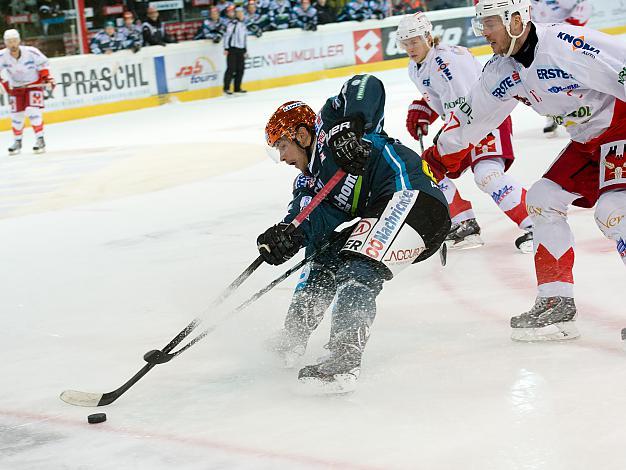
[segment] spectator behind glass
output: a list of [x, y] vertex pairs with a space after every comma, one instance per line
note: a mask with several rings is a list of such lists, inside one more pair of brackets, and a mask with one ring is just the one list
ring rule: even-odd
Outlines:
[[300, 5], [295, 7], [293, 11], [292, 22], [293, 26], [301, 28], [306, 31], [317, 31], [317, 10], [311, 6], [310, 0], [300, 0]]
[[247, 9], [247, 13], [245, 21], [249, 34], [257, 37], [261, 37], [262, 33], [268, 30], [270, 26], [270, 21], [268, 12], [263, 14], [258, 11], [256, 3], [252, 0], [248, 2]]
[[217, 7], [214, 6], [210, 8], [209, 18], [205, 19], [194, 37], [195, 40], [203, 39], [207, 39], [211, 40], [215, 43], [219, 43], [223, 36], [226, 27], [225, 20], [221, 18]]
[[367, 2], [373, 19], [382, 19], [389, 16], [389, 6], [387, 0], [370, 0]]
[[139, 51], [143, 44], [142, 28], [136, 22], [133, 13], [127, 10], [123, 15], [123, 19], [124, 23], [122, 27], [119, 28], [119, 32], [123, 38], [123, 47], [126, 49], [130, 49], [135, 53]]
[[317, 23], [320, 25], [336, 22], [336, 16], [334, 10], [327, 4], [327, 0], [317, 0], [317, 8], [316, 6], [317, 14]]
[[368, 4], [365, 0], [352, 0], [346, 4], [342, 12], [338, 17], [338, 21], [361, 21], [366, 20], [371, 18], [372, 14]]
[[105, 22], [104, 29], [98, 32], [91, 41], [90, 46], [91, 52], [94, 54], [110, 54], [124, 48], [124, 38], [121, 34], [117, 32], [113, 21], [109, 20]]
[[215, 4], [221, 17], [225, 18], [226, 16], [227, 11], [226, 11], [229, 6], [234, 6], [232, 2], [228, 0], [217, 0], [219, 1]]
[[166, 46], [166, 44], [176, 42], [175, 40], [167, 35], [165, 31], [165, 27], [159, 18], [159, 11], [153, 6], [149, 6], [147, 9], [147, 18], [142, 26], [142, 30], [144, 46], [157, 45]]
[[392, 0], [392, 13], [394, 16], [398, 15], [402, 15], [414, 13], [427, 10], [425, 6], [425, 2], [421, 0]]
[[274, 30], [280, 30], [289, 29], [291, 22], [291, 7], [290, 3], [286, 0], [274, 0], [270, 5], [270, 14], [271, 28]]
[[54, 26], [52, 31], [49, 31], [50, 25], [54, 25], [62, 24], [65, 20], [60, 4], [57, 0], [39, 0], [39, 6], [38, 11], [43, 33], [44, 35], [55, 34]]

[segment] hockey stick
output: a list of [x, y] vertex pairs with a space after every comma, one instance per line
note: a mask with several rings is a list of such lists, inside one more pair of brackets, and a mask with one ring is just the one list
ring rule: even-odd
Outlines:
[[[346, 232], [342, 231], [337, 233], [326, 241], [319, 249], [302, 260], [252, 296], [247, 300], [231, 311], [230, 316], [242, 311], [272, 289], [308, 263], [324, 252], [334, 243], [344, 236]], [[218, 325], [213, 325], [199, 334], [187, 344], [180, 349], [167, 355], [167, 359], [162, 362], [166, 362], [179, 355], [201, 340], [214, 330]], [[353, 229], [354, 225], [347, 228]]]
[[[447, 263], [447, 246], [444, 241], [440, 247], [439, 252], [440, 261], [441, 265], [445, 267]], [[421, 150], [422, 155], [423, 154], [425, 149], [424, 150], [423, 137], [421, 133], [419, 135], [419, 142]]]
[[[202, 320], [196, 317], [161, 350], [151, 350], [143, 356], [147, 363], [137, 373], [121, 386], [112, 392], [102, 393], [93, 393], [71, 390], [67, 390], [61, 393], [60, 398], [68, 404], [90, 407], [103, 406], [114, 402], [144, 376], [155, 366], [162, 363], [169, 362], [174, 355], [168, 355], [172, 350], [198, 326]], [[322, 189], [288, 226], [287, 230], [291, 232], [301, 224], [324, 199], [346, 174], [344, 170], [339, 169]], [[212, 304], [213, 308], [221, 303], [263, 263], [263, 258], [259, 256]]]

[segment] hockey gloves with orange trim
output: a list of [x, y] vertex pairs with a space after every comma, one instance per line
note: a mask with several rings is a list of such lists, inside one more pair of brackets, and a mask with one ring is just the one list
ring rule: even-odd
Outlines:
[[288, 224], [284, 223], [280, 223], [269, 228], [257, 238], [257, 248], [264, 261], [272, 265], [279, 265], [287, 261], [297, 253], [303, 245], [304, 241], [304, 235], [296, 230], [287, 232]]
[[414, 139], [419, 140], [421, 136], [426, 136], [428, 133], [428, 127], [438, 118], [438, 114], [433, 110], [430, 107], [424, 99], [414, 100], [408, 108], [406, 123], [407, 130]]
[[334, 159], [338, 166], [348, 173], [354, 175], [364, 175], [371, 149], [370, 143], [362, 139], [364, 132], [364, 126], [363, 119], [359, 116], [355, 116], [336, 123], [329, 131], [328, 143], [333, 155]]

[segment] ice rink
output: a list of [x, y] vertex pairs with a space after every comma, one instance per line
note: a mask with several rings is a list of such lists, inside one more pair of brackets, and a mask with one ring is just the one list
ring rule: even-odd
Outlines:
[[[592, 210], [573, 209], [569, 217], [577, 239], [575, 273], [581, 340], [556, 344], [521, 344], [510, 341], [509, 317], [530, 308], [536, 295], [532, 255], [519, 254], [512, 243], [520, 232], [475, 185], [470, 173], [458, 180], [464, 196], [472, 200], [487, 244], [482, 248], [451, 253], [444, 269], [436, 257], [404, 271], [383, 289], [357, 391], [347, 396], [315, 397], [303, 395], [297, 385], [297, 370], [284, 370], [264, 348], [264, 341], [281, 326], [296, 281], [295, 276], [234, 318], [222, 311], [206, 312], [207, 324], [222, 323], [218, 330], [183, 356], [156, 368], [114, 404], [99, 410], [69, 406], [58, 398], [65, 388], [105, 393], [118, 387], [142, 366], [145, 351], [164, 346], [257, 256], [256, 235], [280, 220], [290, 199], [295, 169], [268, 161], [262, 144], [265, 121], [281, 102], [301, 98], [317, 108], [340, 88], [343, 78], [231, 97], [184, 103], [47, 126], [48, 154], [32, 155], [32, 130], [25, 132], [25, 152], [19, 157], [5, 156], [11, 133], [0, 133], [0, 341], [3, 357], [0, 368], [0, 470], [79, 469], [281, 469], [574, 470], [626, 468], [626, 357], [619, 334], [626, 323], [623, 265], [612, 244], [597, 229]], [[547, 168], [567, 141], [562, 128], [560, 137], [548, 139], [542, 135], [543, 119], [521, 105], [513, 113], [517, 160], [510, 172], [529, 187]], [[387, 132], [419, 150], [404, 128], [407, 104], [418, 95], [403, 69], [376, 74], [387, 87]], [[228, 303], [231, 308], [284, 271], [285, 267], [262, 266]], [[302, 366], [322, 355], [329, 328], [328, 317], [313, 337]], [[89, 426], [87, 414], [105, 410], [108, 422]]]

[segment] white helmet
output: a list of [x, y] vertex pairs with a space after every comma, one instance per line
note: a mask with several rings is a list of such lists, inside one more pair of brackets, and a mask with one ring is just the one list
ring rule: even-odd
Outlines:
[[[483, 20], [488, 17], [499, 16], [506, 30], [513, 40], [512, 40], [510, 48], [506, 56], [508, 57], [511, 53], [515, 44], [515, 40], [521, 36], [527, 23], [531, 20], [530, 11], [530, 0], [475, 0], [475, 16], [472, 20], [472, 27], [475, 35], [479, 37], [483, 35], [484, 27]], [[523, 27], [522, 32], [518, 36], [511, 33], [510, 26], [511, 20], [514, 13], [518, 13], [521, 17]]]
[[15, 29], [9, 29], [4, 32], [3, 38], [5, 42], [6, 40], [10, 39], [20, 39], [20, 35], [18, 31]]
[[417, 13], [404, 16], [399, 23], [396, 32], [396, 41], [398, 49], [403, 50], [405, 49], [402, 44], [403, 41], [420, 36], [424, 38], [431, 35], [433, 28], [430, 21], [422, 11]]

